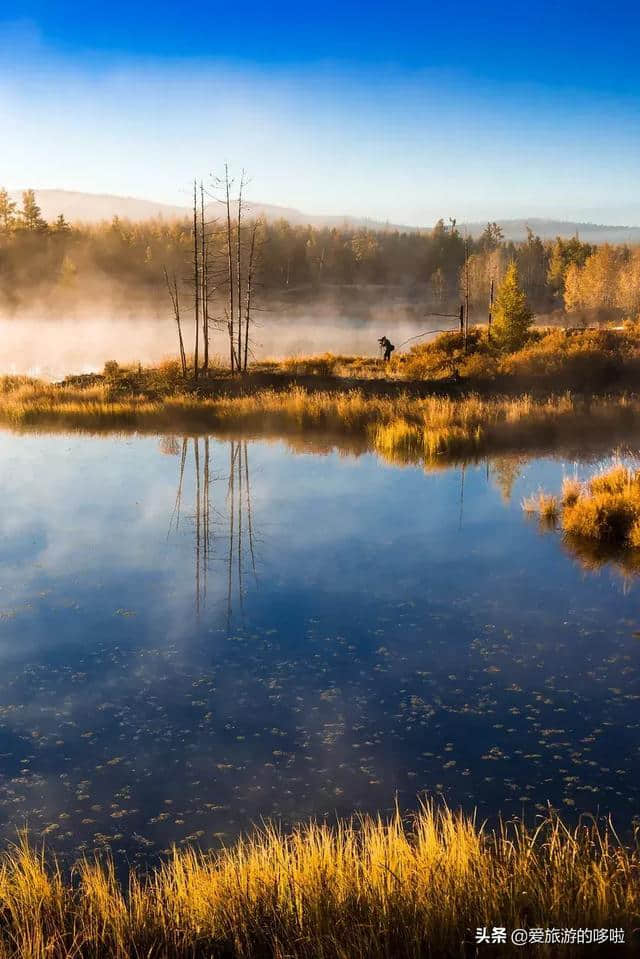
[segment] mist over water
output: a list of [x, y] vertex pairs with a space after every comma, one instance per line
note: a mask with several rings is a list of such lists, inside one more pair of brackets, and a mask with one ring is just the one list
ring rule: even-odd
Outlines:
[[[12, 315], [0, 314], [0, 373], [59, 379], [66, 375], [101, 371], [109, 359], [122, 364], [141, 363], [147, 366], [178, 355], [175, 322], [165, 305], [111, 309], [87, 304], [57, 319], [44, 307]], [[420, 316], [415, 310], [390, 302], [374, 308], [343, 308], [330, 304], [301, 305], [286, 309], [276, 308], [258, 313], [252, 335], [252, 350], [255, 360], [325, 352], [370, 355], [378, 355], [378, 338], [385, 333], [398, 348], [406, 340], [420, 332], [456, 326], [455, 319]], [[226, 366], [228, 354], [227, 331], [212, 330], [210, 351]], [[186, 313], [183, 328], [187, 352], [193, 350], [193, 317]]]
[[0, 340], [3, 345], [0, 367], [3, 374], [31, 375], [50, 379], [59, 379], [66, 375], [102, 371], [106, 360], [115, 360], [123, 364], [136, 362], [151, 363], [175, 354], [175, 329], [149, 318], [142, 318], [133, 323], [126, 318], [93, 315], [83, 319], [52, 320], [36, 316], [29, 316], [18, 319], [0, 318]]

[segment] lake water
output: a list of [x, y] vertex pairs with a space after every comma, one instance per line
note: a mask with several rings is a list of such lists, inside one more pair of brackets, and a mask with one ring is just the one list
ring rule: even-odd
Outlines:
[[564, 474], [586, 475], [595, 467], [551, 457], [534, 460], [512, 458], [434, 472], [385, 464], [375, 457], [291, 451], [284, 441], [1, 434], [0, 574], [0, 829], [11, 839], [22, 824], [65, 854], [105, 845], [131, 862], [187, 840], [213, 846], [267, 816], [290, 822], [305, 816], [391, 809], [397, 796], [402, 807], [414, 807], [419, 793], [437, 796], [485, 816], [544, 813], [548, 801], [568, 815], [610, 811], [625, 829], [639, 809], [640, 689], [640, 585], [609, 567], [589, 572], [566, 550], [558, 533], [544, 533], [522, 513], [521, 498], [541, 486], [557, 492]]

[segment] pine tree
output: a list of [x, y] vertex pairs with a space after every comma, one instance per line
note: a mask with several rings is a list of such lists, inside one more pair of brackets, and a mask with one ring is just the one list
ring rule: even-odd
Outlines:
[[515, 263], [511, 263], [498, 290], [493, 309], [492, 338], [499, 347], [508, 351], [514, 351], [518, 349], [524, 344], [533, 316], [529, 308], [525, 294], [519, 285], [517, 268]]
[[29, 189], [23, 192], [22, 197], [22, 206], [21, 215], [23, 226], [30, 231], [41, 231], [46, 229], [47, 225], [41, 214], [41, 210], [36, 201], [34, 190]]
[[60, 213], [56, 220], [53, 228], [55, 233], [60, 234], [66, 234], [70, 233], [71, 229], [70, 224], [65, 220], [64, 214]]
[[486, 252], [490, 252], [496, 249], [502, 242], [504, 238], [504, 234], [501, 227], [495, 222], [488, 222], [478, 242], [480, 249]]
[[0, 232], [9, 234], [15, 224], [16, 217], [15, 215], [16, 203], [12, 201], [6, 189], [0, 187]]

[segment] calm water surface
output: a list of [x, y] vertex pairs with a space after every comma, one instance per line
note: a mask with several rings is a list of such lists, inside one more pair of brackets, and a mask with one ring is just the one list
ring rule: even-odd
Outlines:
[[608, 568], [589, 573], [565, 550], [558, 533], [545, 533], [522, 515], [521, 499], [541, 486], [557, 491], [564, 474], [587, 475], [594, 467], [551, 457], [534, 461], [512, 458], [435, 472], [386, 465], [372, 455], [293, 453], [282, 443], [137, 437], [19, 436], [1, 433], [0, 594], [0, 829], [10, 838], [23, 823], [65, 854], [105, 846], [133, 861], [189, 839], [208, 846], [229, 839], [262, 817], [332, 816], [357, 809], [389, 810], [396, 796], [409, 808], [423, 791], [487, 815], [537, 814], [550, 802], [565, 813], [611, 812], [624, 828], [640, 810], [637, 770], [640, 744], [640, 585]]

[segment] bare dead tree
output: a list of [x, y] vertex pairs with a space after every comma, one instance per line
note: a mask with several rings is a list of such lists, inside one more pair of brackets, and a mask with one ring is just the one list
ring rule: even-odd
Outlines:
[[248, 362], [249, 334], [250, 330], [252, 299], [256, 244], [256, 240], [259, 226], [259, 220], [254, 220], [251, 235], [251, 239], [247, 269], [247, 283], [246, 298], [245, 321], [244, 347], [243, 370], [247, 372]]
[[198, 354], [199, 350], [200, 303], [199, 255], [198, 242], [198, 222], [197, 199], [197, 184], [194, 178], [193, 189], [193, 246], [194, 274], [193, 279], [194, 289], [195, 331], [194, 364], [194, 381], [197, 382], [198, 376], [199, 358]]
[[[216, 198], [225, 208], [226, 231], [225, 252], [225, 267], [228, 296], [226, 308], [226, 320], [230, 346], [230, 368], [233, 373], [247, 370], [248, 363], [252, 300], [254, 295], [256, 236], [252, 236], [252, 255], [248, 253], [245, 192], [248, 182], [245, 169], [241, 173], [237, 194], [232, 199], [232, 188], [235, 181], [230, 175], [229, 166], [225, 164], [223, 176], [214, 178], [214, 184], [222, 194]], [[208, 270], [206, 279], [211, 293], [210, 274]]]
[[236, 261], [238, 323], [237, 336], [237, 358], [238, 372], [242, 367], [242, 330], [243, 326], [242, 309], [242, 214], [243, 189], [245, 184], [245, 172], [243, 168], [241, 173], [239, 185], [238, 198], [237, 228]]
[[467, 229], [465, 227], [465, 240], [464, 244], [465, 256], [464, 268], [465, 286], [464, 294], [465, 300], [465, 319], [463, 343], [464, 352], [466, 353], [469, 328], [469, 299], [470, 295], [469, 282], [469, 241]]
[[230, 343], [230, 366], [232, 373], [235, 368], [234, 329], [234, 286], [235, 288], [232, 251], [232, 233], [230, 199], [230, 183], [228, 171], [228, 164], [225, 164], [225, 179], [227, 238], [228, 282], [228, 297], [229, 301], [228, 316], [228, 328]]
[[489, 303], [488, 318], [487, 337], [490, 341], [491, 337], [491, 328], [493, 312], [494, 296], [494, 279], [492, 276], [490, 283]]
[[208, 371], [209, 361], [209, 324], [208, 303], [209, 299], [208, 278], [208, 248], [204, 209], [204, 189], [202, 181], [200, 183], [200, 229], [201, 251], [201, 289], [202, 311], [203, 351], [203, 364], [202, 368], [204, 372]]
[[178, 288], [175, 272], [170, 280], [165, 266], [162, 267], [167, 288], [172, 304], [178, 334], [179, 348], [182, 372], [184, 378], [187, 374], [187, 365], [181, 326], [180, 308]]

